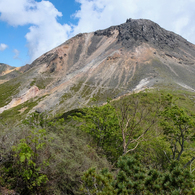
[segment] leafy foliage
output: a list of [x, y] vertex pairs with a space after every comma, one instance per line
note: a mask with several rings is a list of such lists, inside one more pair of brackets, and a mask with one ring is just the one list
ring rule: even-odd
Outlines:
[[143, 182], [146, 176], [146, 170], [141, 165], [141, 164], [140, 160], [133, 157], [124, 156], [120, 158], [117, 164], [117, 168], [119, 168], [119, 171], [116, 178], [115, 187], [118, 191], [118, 194], [141, 194], [142, 191], [144, 191], [144, 184]]
[[108, 103], [104, 105], [99, 107], [97, 106], [93, 106], [89, 108], [84, 108], [83, 110], [84, 114], [82, 113], [78, 113], [77, 116], [73, 116], [73, 119], [78, 121], [81, 122], [80, 129], [89, 134], [93, 137], [99, 147], [102, 147], [106, 154], [108, 158], [109, 159], [113, 161], [117, 159], [121, 154], [122, 156], [122, 147], [121, 149], [122, 142], [122, 138], [119, 129], [118, 119], [116, 113], [115, 108], [109, 103], [111, 102], [106, 102]]
[[103, 195], [110, 195], [117, 194], [117, 191], [112, 184], [114, 179], [112, 174], [106, 169], [101, 170], [99, 174], [97, 173], [95, 168], [91, 168], [86, 172], [84, 173], [83, 180], [83, 184], [80, 190], [86, 194]]
[[109, 172], [108, 170], [103, 170], [99, 173], [94, 169], [90, 169], [84, 174], [83, 179], [83, 184], [81, 190], [86, 194], [96, 194], [101, 195], [105, 194], [130, 195], [138, 194], [142, 195], [163, 194], [171, 195], [173, 194], [177, 195], [182, 194], [195, 194], [195, 191], [193, 190], [194, 184], [193, 180], [194, 178], [188, 170], [183, 170], [180, 166], [178, 161], [172, 161], [172, 162], [169, 168], [166, 172], [161, 172], [155, 169], [150, 169], [143, 166], [140, 161], [139, 157], [129, 156], [122, 156], [117, 163], [118, 173]]
[[[8, 129], [3, 133], [1, 131], [0, 154], [0, 176], [1, 184], [7, 188], [13, 189], [21, 194], [62, 194], [78, 194], [78, 190], [80, 185], [82, 173], [92, 166], [95, 166], [99, 168], [110, 167], [106, 159], [97, 155], [95, 148], [92, 148], [89, 144], [92, 140], [87, 134], [65, 124], [64, 119], [56, 119], [50, 120], [43, 114], [34, 113], [24, 121], [24, 125], [12, 128], [12, 130]], [[11, 145], [9, 143], [13, 143], [13, 147], [5, 150], [1, 148]]]
[[5, 175], [4, 173], [5, 182], [9, 182], [11, 178], [11, 182], [12, 187], [18, 189], [18, 187], [21, 191], [20, 194], [38, 193], [44, 189], [44, 185], [48, 180], [47, 176], [43, 173], [45, 168], [49, 166], [49, 159], [42, 159], [40, 155], [40, 154], [46, 146], [46, 142], [51, 141], [51, 138], [48, 138], [45, 129], [40, 129], [32, 128], [32, 130], [28, 133], [30, 134], [23, 139], [20, 139], [19, 143], [15, 146], [13, 146], [10, 157], [9, 161], [4, 163], [4, 167]]
[[158, 121], [157, 118], [162, 108], [161, 97], [155, 99], [149, 94], [145, 93], [141, 93], [138, 95], [134, 94], [127, 98], [124, 98], [119, 101], [113, 102], [108, 101], [106, 105], [100, 106], [93, 106], [89, 108], [83, 108], [84, 114], [80, 113], [76, 116], [72, 117], [81, 123], [79, 126], [80, 129], [90, 134], [95, 140], [98, 146], [102, 148], [108, 158], [113, 162], [117, 160], [121, 155], [126, 154], [130, 152], [135, 150], [138, 146], [144, 139], [147, 134], [153, 130]]
[[166, 107], [165, 108], [161, 115], [163, 116], [163, 121], [162, 119], [161, 125], [163, 128], [163, 133], [165, 137], [165, 139], [170, 145], [170, 146], [172, 153], [171, 159], [173, 159], [180, 160], [181, 156], [186, 149], [187, 143], [187, 142], [194, 141], [195, 139], [195, 132], [194, 134], [195, 126], [195, 118], [193, 115], [187, 114], [187, 112], [183, 109], [177, 106], [173, 101], [173, 97], [170, 95], [168, 95], [167, 98], [169, 102], [168, 106]]
[[79, 189], [83, 172], [93, 166], [97, 167], [99, 169], [106, 167], [110, 167], [106, 159], [97, 155], [96, 148], [89, 145], [91, 143], [92, 139], [85, 133], [67, 125], [66, 126], [62, 118], [56, 121], [50, 122], [50, 126], [48, 128], [50, 135], [54, 138], [50, 146], [50, 152], [54, 155], [49, 167], [49, 172], [48, 176], [49, 180], [52, 184], [49, 188], [49, 192], [52, 194], [54, 190], [58, 194], [62, 193], [67, 194], [78, 194], [78, 189]]
[[132, 94], [131, 96], [121, 99], [120, 102], [114, 102], [115, 104], [119, 126], [120, 131], [123, 142], [123, 153], [124, 155], [135, 150], [138, 146], [143, 141], [146, 136], [147, 135], [152, 133], [150, 132], [154, 132], [155, 126], [156, 125], [158, 121], [157, 119], [158, 115], [162, 108], [162, 105], [161, 96], [157, 96], [155, 99], [150, 93], [140, 93], [138, 94]]
[[[21, 194], [84, 194], [194, 194], [193, 187], [194, 189], [193, 175], [188, 171], [194, 171], [194, 167], [192, 163], [195, 157], [193, 150], [194, 146], [194, 117], [193, 110], [194, 100], [192, 94], [188, 94], [190, 98], [185, 95], [179, 94], [177, 98], [162, 92], [144, 92], [129, 96], [123, 97], [119, 100], [109, 101], [105, 104], [101, 106], [92, 106], [87, 108], [70, 111], [62, 115], [49, 117], [44, 114], [34, 113], [25, 120], [23, 124], [15, 124], [15, 119], [21, 120], [29, 110], [25, 109], [24, 114], [19, 114], [20, 107], [17, 107], [1, 114], [2, 119], [0, 125], [0, 181], [2, 186], [6, 189], [14, 190]], [[183, 134], [184, 143], [182, 153], [178, 159], [178, 155], [181, 150], [180, 142], [182, 143], [181, 131]], [[173, 143], [176, 143], [175, 158], [173, 158]], [[30, 107], [28, 102], [21, 107]]]

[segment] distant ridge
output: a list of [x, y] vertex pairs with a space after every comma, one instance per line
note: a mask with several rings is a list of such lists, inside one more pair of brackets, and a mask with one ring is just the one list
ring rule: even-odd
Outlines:
[[20, 72], [17, 70], [21, 69], [18, 67], [18, 68], [11, 66], [8, 65], [3, 63], [0, 63], [0, 83], [2, 83], [9, 80], [14, 78], [20, 75]]
[[3, 63], [0, 63], [0, 75], [4, 72], [8, 70], [11, 70], [15, 68], [16, 67], [13, 67]]

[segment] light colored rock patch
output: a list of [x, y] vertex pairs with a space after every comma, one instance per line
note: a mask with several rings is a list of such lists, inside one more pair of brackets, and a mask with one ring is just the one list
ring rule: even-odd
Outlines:
[[147, 78], [143, 79], [139, 82], [139, 84], [132, 90], [135, 91], [140, 90], [144, 88], [146, 88], [146, 86], [149, 82], [149, 79]]
[[28, 107], [25, 107], [19, 110], [20, 114], [22, 114], [26, 109], [27, 111]]
[[27, 101], [32, 98], [36, 97], [38, 94], [40, 90], [39, 90], [37, 86], [34, 86], [32, 87], [22, 95], [20, 97], [12, 99], [12, 100], [9, 104], [5, 106], [0, 108], [0, 113], [2, 113], [4, 111], [19, 105]]
[[5, 75], [16, 70], [17, 71], [21, 68], [19, 67], [9, 70], [7, 70], [3, 72], [2, 71], [2, 75]]
[[0, 80], [0, 84], [4, 84], [2, 83], [9, 81], [7, 80]]
[[176, 83], [186, 89], [188, 89], [192, 91], [195, 91], [195, 89], [194, 89], [187, 85], [182, 83]]

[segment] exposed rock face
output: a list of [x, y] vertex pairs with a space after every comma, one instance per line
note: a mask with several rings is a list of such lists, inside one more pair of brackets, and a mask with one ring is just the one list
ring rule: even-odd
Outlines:
[[171, 49], [178, 47], [178, 41], [187, 43], [184, 39], [172, 32], [167, 31], [162, 28], [157, 24], [149, 20], [144, 20], [142, 19], [138, 20], [128, 19], [125, 23], [118, 26], [114, 26], [102, 31], [101, 30], [96, 32], [95, 34], [100, 35], [105, 35], [109, 37], [112, 33], [113, 30], [118, 30], [119, 32], [118, 41], [122, 43], [122, 45], [126, 47], [127, 48], [132, 48], [132, 45], [140, 46], [143, 42], [148, 43], [159, 48], [163, 48], [167, 46]]
[[47, 95], [38, 105], [35, 109], [40, 112], [51, 109], [56, 111], [61, 110], [67, 110], [83, 106], [90, 102], [90, 98], [95, 97], [98, 101], [102, 102], [106, 101], [107, 97], [114, 98], [130, 92], [134, 90], [140, 90], [147, 87], [157, 87], [169, 85], [176, 87], [183, 87], [194, 90], [195, 88], [195, 46], [175, 33], [168, 31], [162, 28], [157, 24], [149, 20], [138, 20], [128, 19], [126, 23], [103, 30], [101, 30], [91, 33], [80, 34], [67, 41], [61, 45], [46, 53], [29, 65], [19, 69], [23, 74], [19, 77], [23, 82], [21, 89], [28, 89], [31, 83], [43, 86], [41, 91], [36, 95], [40, 96]]
[[38, 87], [34, 86], [32, 87], [19, 97], [17, 98], [12, 99], [12, 101], [7, 105], [1, 108], [0, 109], [0, 113], [1, 113], [5, 110], [9, 109], [25, 102], [31, 99], [32, 98], [36, 97], [38, 95], [39, 91]]

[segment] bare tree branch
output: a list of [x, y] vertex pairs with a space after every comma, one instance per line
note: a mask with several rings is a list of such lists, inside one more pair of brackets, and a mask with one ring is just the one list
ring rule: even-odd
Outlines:
[[185, 168], [192, 163], [195, 159], [195, 157], [194, 157], [184, 165], [184, 169]]
[[130, 152], [135, 150], [138, 146], [140, 143], [139, 141], [134, 148], [127, 151], [126, 152], [124, 155]]
[[167, 155], [165, 151], [163, 150], [164, 153], [170, 164], [170, 160]]

